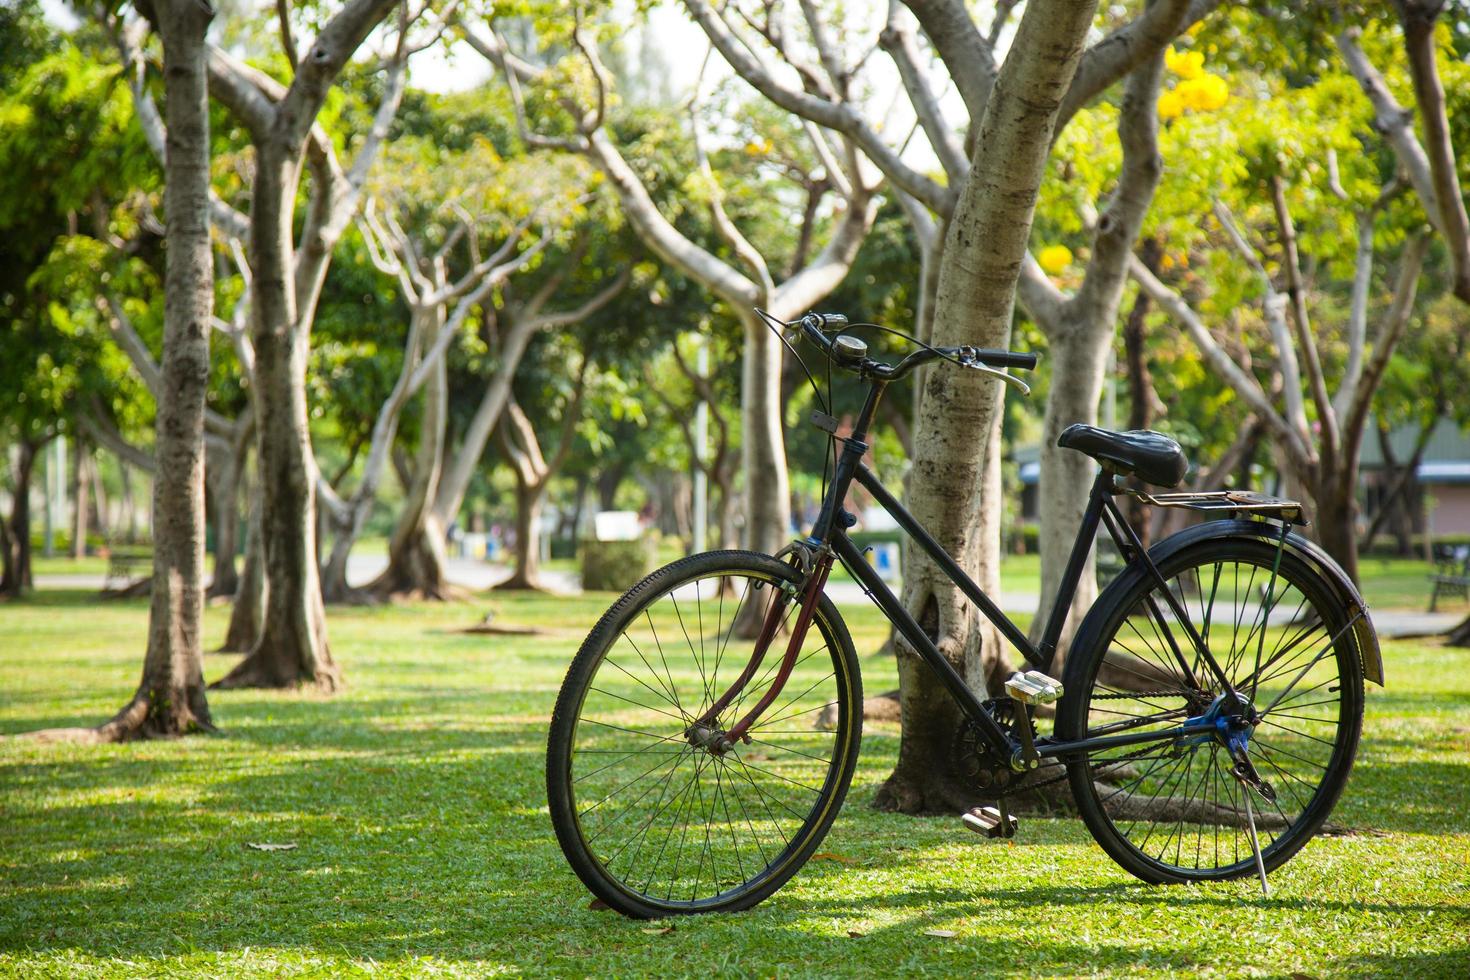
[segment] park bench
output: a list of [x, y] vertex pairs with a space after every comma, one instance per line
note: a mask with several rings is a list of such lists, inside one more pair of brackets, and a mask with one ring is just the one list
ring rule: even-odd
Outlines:
[[111, 587], [114, 582], [120, 582], [119, 588], [127, 588], [135, 581], [149, 577], [152, 572], [153, 556], [151, 550], [139, 548], [114, 549], [108, 551], [108, 563], [104, 579], [104, 589]]
[[1434, 550], [1435, 571], [1431, 575], [1432, 588], [1428, 612], [1435, 612], [1437, 602], [1441, 594], [1456, 595], [1462, 598], [1470, 598], [1470, 545], [1453, 546], [1439, 545]]

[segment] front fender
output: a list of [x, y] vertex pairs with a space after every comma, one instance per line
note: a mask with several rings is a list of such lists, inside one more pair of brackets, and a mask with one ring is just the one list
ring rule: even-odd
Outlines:
[[[1293, 532], [1288, 534], [1284, 547], [1311, 566], [1330, 582], [1347, 610], [1349, 617], [1357, 616], [1353, 630], [1364, 678], [1381, 686], [1385, 683], [1381, 652], [1377, 635], [1370, 618], [1367, 604], [1347, 573], [1317, 544]], [[1280, 540], [1280, 525], [1256, 520], [1230, 519], [1204, 522], [1172, 535], [1150, 548], [1149, 556], [1157, 564], [1181, 550], [1204, 540], [1245, 535], [1259, 538], [1274, 544]]]

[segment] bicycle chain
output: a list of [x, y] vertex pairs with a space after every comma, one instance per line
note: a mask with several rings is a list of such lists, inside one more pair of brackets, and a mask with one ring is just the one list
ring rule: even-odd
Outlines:
[[[1011, 796], [1023, 792], [1027, 792], [1058, 783], [1067, 778], [1068, 774], [1064, 764], [1058, 763], [1059, 767], [1063, 770], [1060, 775], [1042, 780], [1029, 782], [1023, 779], [1020, 783], [994, 794], [998, 798]], [[1105, 769], [1125, 763], [1156, 749], [1156, 745], [1148, 744], [1139, 749], [1106, 763], [1098, 768]]]
[[[1028, 792], [1058, 783], [1067, 778], [1065, 764], [1058, 764], [1063, 771], [1059, 775], [1042, 780], [1028, 781], [1023, 778], [1013, 786], [1004, 788], [993, 794], [998, 798], [1011, 796], [1023, 792]], [[1125, 694], [1093, 694], [1093, 700], [1159, 697], [1189, 697], [1191, 692], [1179, 690], [1165, 691], [1133, 692]], [[1146, 744], [1141, 748], [1104, 764], [1101, 768], [1105, 769], [1125, 763], [1156, 749], [1154, 744]]]

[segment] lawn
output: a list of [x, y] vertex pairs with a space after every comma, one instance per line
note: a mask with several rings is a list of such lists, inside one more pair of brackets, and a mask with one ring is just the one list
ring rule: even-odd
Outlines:
[[[495, 598], [499, 621], [544, 626], [540, 637], [476, 637], [453, 632], [480, 619], [490, 602], [332, 611], [332, 645], [350, 684], [338, 697], [238, 691], [210, 696], [223, 736], [89, 748], [0, 739], [0, 975], [632, 975], [1142, 974], [1470, 976], [1470, 652], [1417, 643], [1386, 644], [1387, 690], [1371, 689], [1360, 764], [1333, 821], [1354, 832], [1319, 840], [1274, 876], [1269, 900], [1252, 880], [1204, 887], [1149, 888], [1117, 870], [1074, 819], [1026, 819], [1012, 844], [983, 843], [954, 821], [877, 814], [869, 805], [895, 754], [895, 730], [870, 725], [850, 800], [817, 859], [773, 899], [749, 913], [648, 924], [593, 909], [551, 837], [542, 774], [545, 723], [566, 662], [609, 598]], [[147, 606], [58, 591], [0, 608], [0, 733], [101, 721], [131, 693], [141, 661]], [[860, 649], [875, 649], [883, 628], [871, 610], [849, 610]], [[866, 686], [874, 693], [894, 685], [890, 660], [865, 657]], [[220, 677], [236, 658], [210, 655], [206, 673]], [[210, 639], [223, 633], [224, 609], [210, 609]], [[248, 843], [295, 843], [293, 850], [255, 851]]]

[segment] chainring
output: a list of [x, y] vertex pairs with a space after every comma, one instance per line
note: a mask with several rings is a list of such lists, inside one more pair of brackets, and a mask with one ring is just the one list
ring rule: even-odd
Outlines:
[[[956, 736], [955, 757], [960, 775], [981, 797], [994, 798], [1007, 796], [1029, 786], [1028, 773], [1014, 770], [1009, 759], [994, 751], [981, 736], [977, 727], [972, 723], [966, 723]], [[985, 702], [984, 707], [1008, 735], [1014, 735], [1018, 722], [1030, 725], [1035, 738], [1035, 726], [1016, 702], [1008, 698], [995, 698]]]

